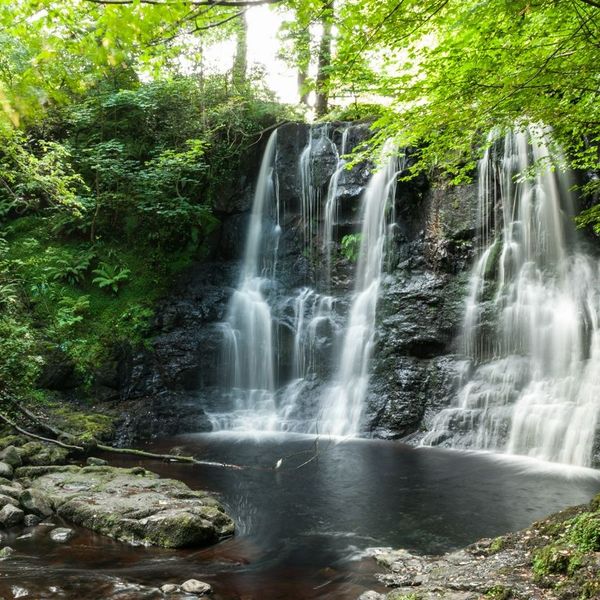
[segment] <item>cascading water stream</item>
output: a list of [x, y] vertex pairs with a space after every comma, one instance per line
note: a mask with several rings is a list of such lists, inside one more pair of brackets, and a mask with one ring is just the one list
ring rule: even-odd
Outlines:
[[371, 179], [363, 196], [361, 238], [354, 298], [350, 312], [349, 321], [345, 334], [335, 382], [326, 395], [319, 425], [319, 432], [339, 436], [353, 436], [359, 432], [364, 403], [369, 379], [369, 363], [374, 345], [376, 308], [381, 280], [387, 229], [386, 212], [393, 206], [399, 169], [397, 159], [390, 144], [386, 144], [383, 153], [386, 163]]
[[342, 135], [341, 148], [338, 157], [337, 167], [329, 183], [325, 208], [325, 214], [323, 234], [323, 250], [326, 256], [326, 278], [328, 287], [331, 282], [331, 270], [334, 227], [338, 220], [338, 190], [344, 174], [347, 162], [344, 158], [347, 152], [349, 128], [344, 128]]
[[[505, 136], [503, 156], [497, 156], [497, 146], [491, 146], [479, 164], [479, 198], [482, 247], [472, 273], [463, 326], [464, 350], [474, 365], [464, 377], [455, 406], [438, 414], [423, 442], [462, 448], [478, 448], [531, 456], [545, 460], [585, 466], [590, 464], [600, 404], [600, 322], [599, 275], [597, 263], [576, 250], [572, 220], [572, 202], [568, 177], [553, 166], [545, 132], [532, 128], [527, 131], [510, 133]], [[537, 164], [534, 178], [525, 176]]]
[[[239, 429], [270, 430], [277, 426], [277, 413], [274, 399], [275, 383], [273, 335], [271, 309], [263, 294], [270, 281], [263, 276], [261, 260], [265, 249], [265, 212], [275, 204], [276, 184], [274, 177], [274, 164], [277, 140], [277, 130], [271, 136], [266, 147], [258, 177], [248, 232], [240, 282], [230, 302], [227, 320], [223, 325], [225, 342], [223, 363], [228, 371], [228, 380], [235, 409], [227, 413], [216, 414], [211, 416], [214, 429]], [[276, 224], [273, 237], [279, 236]]]

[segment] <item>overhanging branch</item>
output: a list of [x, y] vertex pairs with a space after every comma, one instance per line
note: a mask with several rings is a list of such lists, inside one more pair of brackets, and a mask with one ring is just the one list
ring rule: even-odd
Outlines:
[[103, 5], [131, 5], [135, 3], [162, 6], [198, 6], [219, 7], [242, 8], [280, 3], [285, 0], [84, 0], [88, 2]]

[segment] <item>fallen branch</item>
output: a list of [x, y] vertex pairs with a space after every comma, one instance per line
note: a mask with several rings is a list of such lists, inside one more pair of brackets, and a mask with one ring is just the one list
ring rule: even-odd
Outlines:
[[118, 448], [101, 444], [97, 444], [96, 448], [101, 451], [125, 455], [140, 456], [146, 458], [158, 459], [162, 460], [208, 466], [220, 467], [241, 470], [248, 467], [226, 463], [211, 461], [202, 461], [190, 456], [184, 456], [168, 454], [159, 454], [136, 449], [124, 448]]
[[[145, 458], [163, 460], [205, 466], [227, 468], [239, 470], [246, 468], [241, 466], [213, 461], [202, 461], [190, 456], [183, 456], [168, 454], [159, 454], [135, 449], [125, 448], [117, 448], [102, 444], [96, 444], [91, 447], [104, 452], [126, 455], [139, 456]], [[87, 450], [82, 446], [70, 444], [36, 434], [21, 427], [4, 414], [0, 412], [0, 420], [4, 422], [18, 432], [25, 436], [58, 446], [79, 453], [83, 453]], [[39, 425], [56, 435], [63, 435], [77, 439], [77, 436], [55, 429], [48, 425], [42, 424], [38, 417], [13, 401], [13, 404], [18, 407], [21, 412]]]
[[54, 439], [48, 438], [35, 434], [24, 429], [15, 423], [4, 414], [0, 413], [0, 420], [4, 421], [7, 424], [15, 430], [23, 435], [49, 443], [57, 445], [66, 449], [83, 452], [83, 447], [67, 444]]

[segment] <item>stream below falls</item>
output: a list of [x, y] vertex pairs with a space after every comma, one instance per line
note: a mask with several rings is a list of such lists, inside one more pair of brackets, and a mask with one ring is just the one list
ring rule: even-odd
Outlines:
[[[167, 451], [177, 445], [204, 459], [247, 465], [244, 470], [122, 459], [114, 465], [129, 466], [140, 464], [165, 476], [181, 479], [193, 488], [216, 492], [238, 525], [235, 537], [207, 549], [173, 550], [129, 546], [79, 528], [69, 544], [53, 543], [40, 525], [29, 530], [31, 537], [19, 540], [14, 533], [7, 541], [17, 552], [0, 566], [0, 595], [13, 599], [20, 587], [29, 592], [24, 598], [119, 599], [163, 598], [157, 587], [194, 577], [212, 584], [216, 600], [355, 599], [366, 589], [378, 589], [373, 574], [381, 569], [363, 553], [367, 548], [381, 546], [402, 547], [424, 553], [441, 553], [489, 537], [526, 527], [535, 520], [570, 505], [586, 502], [600, 490], [600, 474], [596, 471], [481, 453], [468, 453], [437, 448], [414, 448], [388, 441], [356, 440], [337, 442], [319, 439], [319, 457], [296, 469], [314, 455], [315, 437], [290, 434], [263, 434], [257, 436], [228, 433], [177, 436], [151, 445], [154, 450]], [[280, 458], [285, 458], [280, 470], [271, 469]]]

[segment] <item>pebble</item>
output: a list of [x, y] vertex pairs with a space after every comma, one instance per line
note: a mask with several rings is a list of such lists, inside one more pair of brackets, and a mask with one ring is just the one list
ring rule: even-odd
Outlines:
[[53, 541], [62, 543], [70, 540], [74, 535], [74, 530], [67, 528], [55, 528], [50, 533], [50, 537]]
[[189, 593], [194, 593], [199, 595], [208, 594], [212, 592], [212, 587], [207, 583], [194, 579], [189, 579], [182, 584], [181, 587], [182, 590]]

